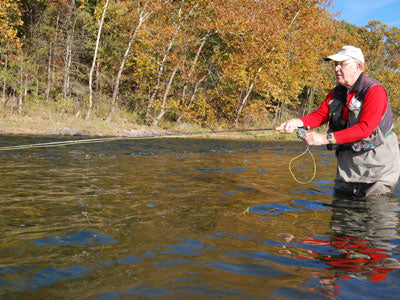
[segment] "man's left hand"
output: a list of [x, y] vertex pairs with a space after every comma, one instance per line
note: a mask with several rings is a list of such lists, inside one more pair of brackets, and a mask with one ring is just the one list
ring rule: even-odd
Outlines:
[[330, 144], [326, 136], [326, 134], [321, 134], [316, 132], [310, 131], [305, 134], [304, 137], [303, 137], [306, 143], [311, 146], [312, 145], [317, 145], [315, 146], [324, 145]]

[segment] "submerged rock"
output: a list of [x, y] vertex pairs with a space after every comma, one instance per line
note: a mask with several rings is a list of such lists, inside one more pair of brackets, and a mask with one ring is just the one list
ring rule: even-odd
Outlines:
[[126, 137], [155, 137], [162, 136], [166, 134], [166, 132], [157, 128], [146, 127], [142, 127], [140, 128], [136, 128], [136, 129], [120, 131], [117, 135], [117, 136]]
[[65, 129], [57, 130], [59, 131], [50, 132], [46, 133], [49, 135], [57, 135], [74, 136], [90, 136], [90, 133], [86, 130], [85, 129], [81, 130], [78, 130], [66, 128]]

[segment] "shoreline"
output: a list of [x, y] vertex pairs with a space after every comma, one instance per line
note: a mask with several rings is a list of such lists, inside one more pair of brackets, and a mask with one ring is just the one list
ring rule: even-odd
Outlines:
[[3, 115], [0, 120], [0, 135], [28, 136], [81, 137], [91, 138], [108, 137], [175, 137], [217, 138], [224, 139], [243, 139], [282, 140], [288, 140], [289, 136], [282, 135], [270, 128], [264, 131], [254, 130], [257, 128], [250, 128], [246, 132], [246, 128], [226, 129], [214, 129], [202, 128], [198, 125], [194, 124], [175, 124], [175, 127], [168, 123], [168, 128], [164, 128], [140, 125], [128, 121], [123, 119], [117, 119], [109, 122], [99, 119], [84, 120], [73, 116], [56, 116], [52, 113], [43, 118], [43, 116], [17, 115]]
[[160, 129], [148, 128], [143, 128], [120, 132], [116, 134], [90, 134], [84, 129], [82, 130], [66, 128], [55, 132], [36, 131], [28, 129], [20, 129], [15, 131], [11, 130], [6, 130], [0, 129], [0, 136], [14, 136], [59, 137], [66, 137], [97, 138], [113, 138], [111, 137], [120, 138], [201, 138], [218, 139], [263, 140], [277, 141], [290, 140], [297, 140], [293, 137], [280, 136], [273, 133], [259, 133], [255, 134], [249, 133], [244, 128], [243, 132], [230, 132], [226, 130], [221, 130], [221, 132], [209, 130], [205, 130], [201, 132], [181, 131], [169, 131]]

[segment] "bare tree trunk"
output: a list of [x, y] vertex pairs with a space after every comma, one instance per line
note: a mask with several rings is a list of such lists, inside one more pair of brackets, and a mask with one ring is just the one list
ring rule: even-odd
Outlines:
[[71, 46], [69, 41], [68, 40], [67, 44], [65, 60], [64, 74], [63, 93], [63, 98], [64, 104], [63, 113], [65, 110], [65, 106], [67, 101], [67, 97], [68, 93], [70, 76], [71, 56]]
[[283, 106], [281, 101], [278, 101], [277, 109], [275, 110], [273, 122], [272, 122], [274, 127], [275, 124], [280, 124], [281, 119], [282, 115], [282, 112]]
[[5, 98], [6, 90], [7, 79], [6, 74], [8, 66], [8, 56], [9, 55], [5, 54], [5, 63], [3, 71], [3, 85], [2, 96], [2, 100], [3, 106], [5, 106], [6, 100]]
[[99, 27], [98, 32], [93, 60], [91, 68], [89, 74], [89, 104], [87, 113], [85, 118], [87, 121], [90, 117], [93, 105], [93, 90], [92, 86], [93, 82], [93, 73], [96, 65], [97, 55], [100, 39], [105, 16], [107, 8], [108, 8], [109, 0], [106, 0], [106, 2], [103, 8], [102, 16], [100, 21], [99, 23]]
[[179, 31], [182, 25], [182, 23], [180, 23], [177, 29], [172, 37], [168, 47], [165, 53], [159, 69], [157, 79], [157, 83], [155, 88], [150, 98], [147, 107], [145, 120], [146, 119], [148, 123], [150, 120], [150, 114], [151, 108], [157, 94], [158, 94], [161, 84], [161, 78], [164, 71], [165, 63], [169, 55], [169, 53], [171, 49]]
[[254, 86], [254, 83], [251, 83], [250, 87], [247, 89], [246, 94], [242, 101], [242, 102], [237, 111], [235, 121], [236, 125], [238, 123], [241, 113], [243, 109], [247, 102], [251, 92]]
[[[204, 46], [208, 36], [209, 36], [209, 32], [201, 39], [201, 43], [197, 51], [196, 55], [192, 64], [192, 66], [188, 76], [189, 81], [190, 80], [194, 71], [195, 67], [200, 56], [200, 54]], [[185, 99], [187, 87], [187, 82], [185, 82], [185, 84], [183, 88], [182, 97], [182, 101], [183, 105], [185, 103]]]
[[[32, 78], [32, 80], [34, 80], [36, 84], [36, 89], [35, 93], [36, 99], [39, 95], [39, 91], [40, 93], [39, 88], [40, 88], [39, 85], [39, 80], [38, 75], [37, 75], [39, 70], [39, 66], [36, 64], [35, 65], [35, 78]], [[28, 83], [27, 81], [27, 85], [28, 87]]]
[[47, 69], [47, 84], [45, 94], [45, 101], [46, 103], [50, 100], [49, 99], [51, 84], [51, 75], [52, 57], [52, 44], [50, 41], [49, 48], [49, 59]]
[[113, 115], [115, 111], [115, 107], [116, 101], [118, 97], [120, 80], [122, 75], [123, 70], [127, 59], [132, 45], [140, 28], [143, 23], [153, 12], [154, 11], [148, 12], [141, 11], [140, 14], [137, 26], [130, 36], [130, 37], [127, 48], [126, 49], [123, 57], [121, 63], [117, 76], [115, 80], [113, 92], [112, 99], [110, 106], [110, 110], [108, 116], [106, 120], [107, 122], [111, 121]]
[[[177, 28], [173, 34], [167, 49], [164, 55], [162, 62], [160, 63], [160, 67], [158, 71], [157, 83], [155, 88], [150, 98], [147, 106], [146, 115], [145, 119], [146, 119], [148, 123], [150, 120], [150, 114], [152, 105], [159, 91], [161, 84], [161, 78], [163, 74], [165, 65], [166, 62], [172, 47], [177, 36], [181, 28], [185, 22], [197, 7], [199, 5], [197, 4], [192, 7], [192, 8], [188, 13], [186, 17], [179, 23]], [[181, 14], [181, 10], [180, 9], [179, 14], [180, 15]]]
[[278, 112], [278, 124], [282, 123], [282, 118], [284, 111], [284, 105], [280, 100], [279, 102], [280, 110]]
[[201, 82], [205, 80], [208, 77], [209, 73], [208, 73], [197, 81], [193, 90], [189, 103], [184, 110], [177, 120], [178, 123], [181, 123], [182, 119], [184, 115], [191, 107], [194, 101], [197, 89]]
[[75, 5], [75, 0], [71, 0], [70, 14], [68, 15], [67, 26], [67, 30], [66, 51], [65, 62], [64, 75], [63, 98], [64, 103], [63, 112], [67, 111], [66, 110], [67, 99], [69, 95], [70, 77], [71, 74], [72, 56], [73, 38], [75, 33], [75, 29], [77, 18], [78, 17], [76, 14], [73, 22], [71, 25], [71, 16], [72, 16]]
[[13, 89], [12, 88], [11, 97], [8, 98], [5, 103], [4, 105], [5, 107], [9, 99], [10, 101], [11, 99], [11, 105], [10, 103], [12, 113], [14, 110], [14, 104], [18, 104], [15, 102], [17, 102], [16, 97], [16, 91]]
[[76, 1], [72, 0], [72, 4], [71, 2], [69, 12], [67, 19], [67, 28], [66, 49], [66, 53], [64, 59], [64, 64], [65, 62], [64, 69], [63, 92], [63, 99], [64, 105], [62, 113], [64, 113], [67, 96], [68, 91], [69, 79], [71, 56], [72, 49], [71, 41], [71, 39], [72, 41], [70, 29], [71, 23], [72, 5], [73, 7], [75, 2]]
[[24, 79], [25, 77], [24, 84], [24, 98], [26, 101], [27, 97], [27, 93], [28, 89], [27, 90], [28, 82], [28, 77], [26, 73], [25, 74]]
[[305, 103], [303, 107], [302, 116], [310, 112], [313, 98], [314, 98], [315, 90], [314, 86], [313, 88], [308, 88], [307, 98], [307, 102]]
[[97, 91], [99, 91], [101, 89], [100, 82], [99, 77], [100, 79], [100, 65], [98, 61], [96, 64], [96, 90]]
[[174, 78], [179, 67], [180, 63], [180, 61], [176, 66], [172, 73], [168, 83], [164, 92], [163, 99], [161, 106], [161, 109], [159, 114], [154, 120], [152, 125], [156, 127], [158, 123], [162, 118], [166, 112], [165, 107], [166, 102], [168, 95], [170, 89]]
[[18, 100], [18, 113], [20, 114], [22, 113], [23, 103], [24, 86], [23, 75], [23, 58], [21, 55], [20, 62], [20, 92]]
[[237, 112], [236, 118], [235, 121], [236, 125], [238, 123], [241, 113], [244, 107], [247, 103], [249, 97], [251, 93], [254, 86], [254, 82], [255, 82], [257, 78], [259, 73], [262, 69], [262, 67], [260, 67], [257, 71], [257, 72], [253, 81], [250, 85], [248, 89], [247, 90], [245, 97], [244, 97], [240, 106]]
[[[49, 97], [50, 95], [51, 89], [55, 82], [55, 73], [54, 59], [52, 59], [51, 64], [50, 74], [51, 74], [49, 81], [50, 81], [49, 86]], [[55, 35], [55, 39], [53, 40], [57, 41], [58, 39], [59, 26], [60, 14], [58, 14], [57, 17]], [[55, 43], [54, 48], [56, 48], [56, 44]], [[57, 52], [55, 51], [52, 53], [54, 54]], [[50, 99], [45, 99], [48, 100]]]

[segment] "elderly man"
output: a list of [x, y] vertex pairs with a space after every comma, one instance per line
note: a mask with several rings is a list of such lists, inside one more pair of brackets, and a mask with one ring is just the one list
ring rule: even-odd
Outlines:
[[386, 194], [392, 192], [398, 181], [400, 173], [400, 164], [399, 149], [397, 137], [392, 131], [393, 125], [393, 115], [385, 89], [380, 82], [365, 75], [364, 70], [364, 57], [361, 49], [351, 46], [344, 46], [336, 54], [326, 57], [324, 61], [333, 61], [336, 78], [338, 85], [331, 90], [318, 109], [311, 113], [300, 118], [292, 119], [285, 122], [275, 129], [285, 133], [290, 133], [299, 127], [305, 127], [310, 130], [329, 122], [329, 128], [328, 133], [321, 134], [316, 132], [310, 131], [305, 134], [304, 139], [308, 145], [327, 145], [328, 149], [335, 149], [338, 163], [334, 189], [337, 194], [352, 194], [358, 197]]

